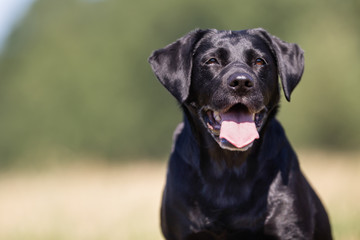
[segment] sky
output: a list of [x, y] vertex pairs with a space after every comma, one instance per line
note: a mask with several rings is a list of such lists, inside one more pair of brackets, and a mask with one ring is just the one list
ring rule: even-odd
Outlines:
[[1, 53], [5, 45], [7, 39], [16, 25], [27, 12], [27, 11], [31, 5], [35, 0], [0, 0], [0, 53]]

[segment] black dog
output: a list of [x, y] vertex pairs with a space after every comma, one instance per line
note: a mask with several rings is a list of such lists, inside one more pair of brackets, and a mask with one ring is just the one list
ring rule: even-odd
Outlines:
[[283, 129], [275, 117], [280, 97], [278, 78], [279, 74], [286, 99], [290, 100], [291, 93], [300, 80], [304, 67], [303, 52], [298, 45], [284, 42], [260, 28], [240, 31], [196, 30], [190, 33], [162, 49], [155, 51], [149, 59], [152, 69], [159, 80], [181, 104], [184, 114], [184, 122], [179, 125], [175, 133], [175, 141], [169, 164], [166, 186], [164, 192], [161, 213], [161, 224], [164, 237], [169, 240], [212, 239], [302, 239], [306, 240], [315, 239], [325, 240], [332, 239], [329, 221], [325, 210], [319, 199], [301, 172], [296, 155], [286, 137]]

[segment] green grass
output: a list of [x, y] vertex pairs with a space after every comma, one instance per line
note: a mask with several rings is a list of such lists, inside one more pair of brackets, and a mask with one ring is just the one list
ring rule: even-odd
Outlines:
[[[159, 224], [159, 209], [166, 171], [166, 164], [162, 162], [150, 162], [146, 161], [115, 165], [97, 164], [93, 163], [71, 164], [64, 166], [51, 167], [39, 170], [13, 170], [1, 173], [0, 178], [0, 239], [15, 240], [105, 240], [120, 239], [125, 240], [162, 239]], [[325, 204], [332, 222], [334, 238], [340, 240], [351, 240], [360, 239], [360, 231], [358, 227], [360, 220], [360, 190], [357, 185], [360, 181], [360, 154], [342, 153], [308, 152], [303, 151], [299, 154], [303, 170]]]

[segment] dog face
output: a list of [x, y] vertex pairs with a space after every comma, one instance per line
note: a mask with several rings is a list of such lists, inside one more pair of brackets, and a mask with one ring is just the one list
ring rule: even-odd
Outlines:
[[155, 51], [149, 60], [155, 74], [163, 85], [172, 93], [183, 106], [189, 108], [202, 123], [213, 138], [224, 149], [238, 151], [246, 151], [251, 147], [265, 123], [269, 114], [279, 102], [279, 96], [278, 75], [280, 75], [285, 96], [289, 101], [291, 93], [300, 80], [304, 68], [303, 51], [295, 44], [286, 43], [271, 35], [261, 28], [241, 31], [195, 30], [173, 43], [162, 49]]

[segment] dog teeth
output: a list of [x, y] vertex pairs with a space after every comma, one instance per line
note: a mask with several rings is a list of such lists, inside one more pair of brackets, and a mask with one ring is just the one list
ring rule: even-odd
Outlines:
[[218, 111], [217, 113], [216, 111], [212, 114], [214, 115], [214, 119], [219, 123], [221, 122], [221, 117]]

